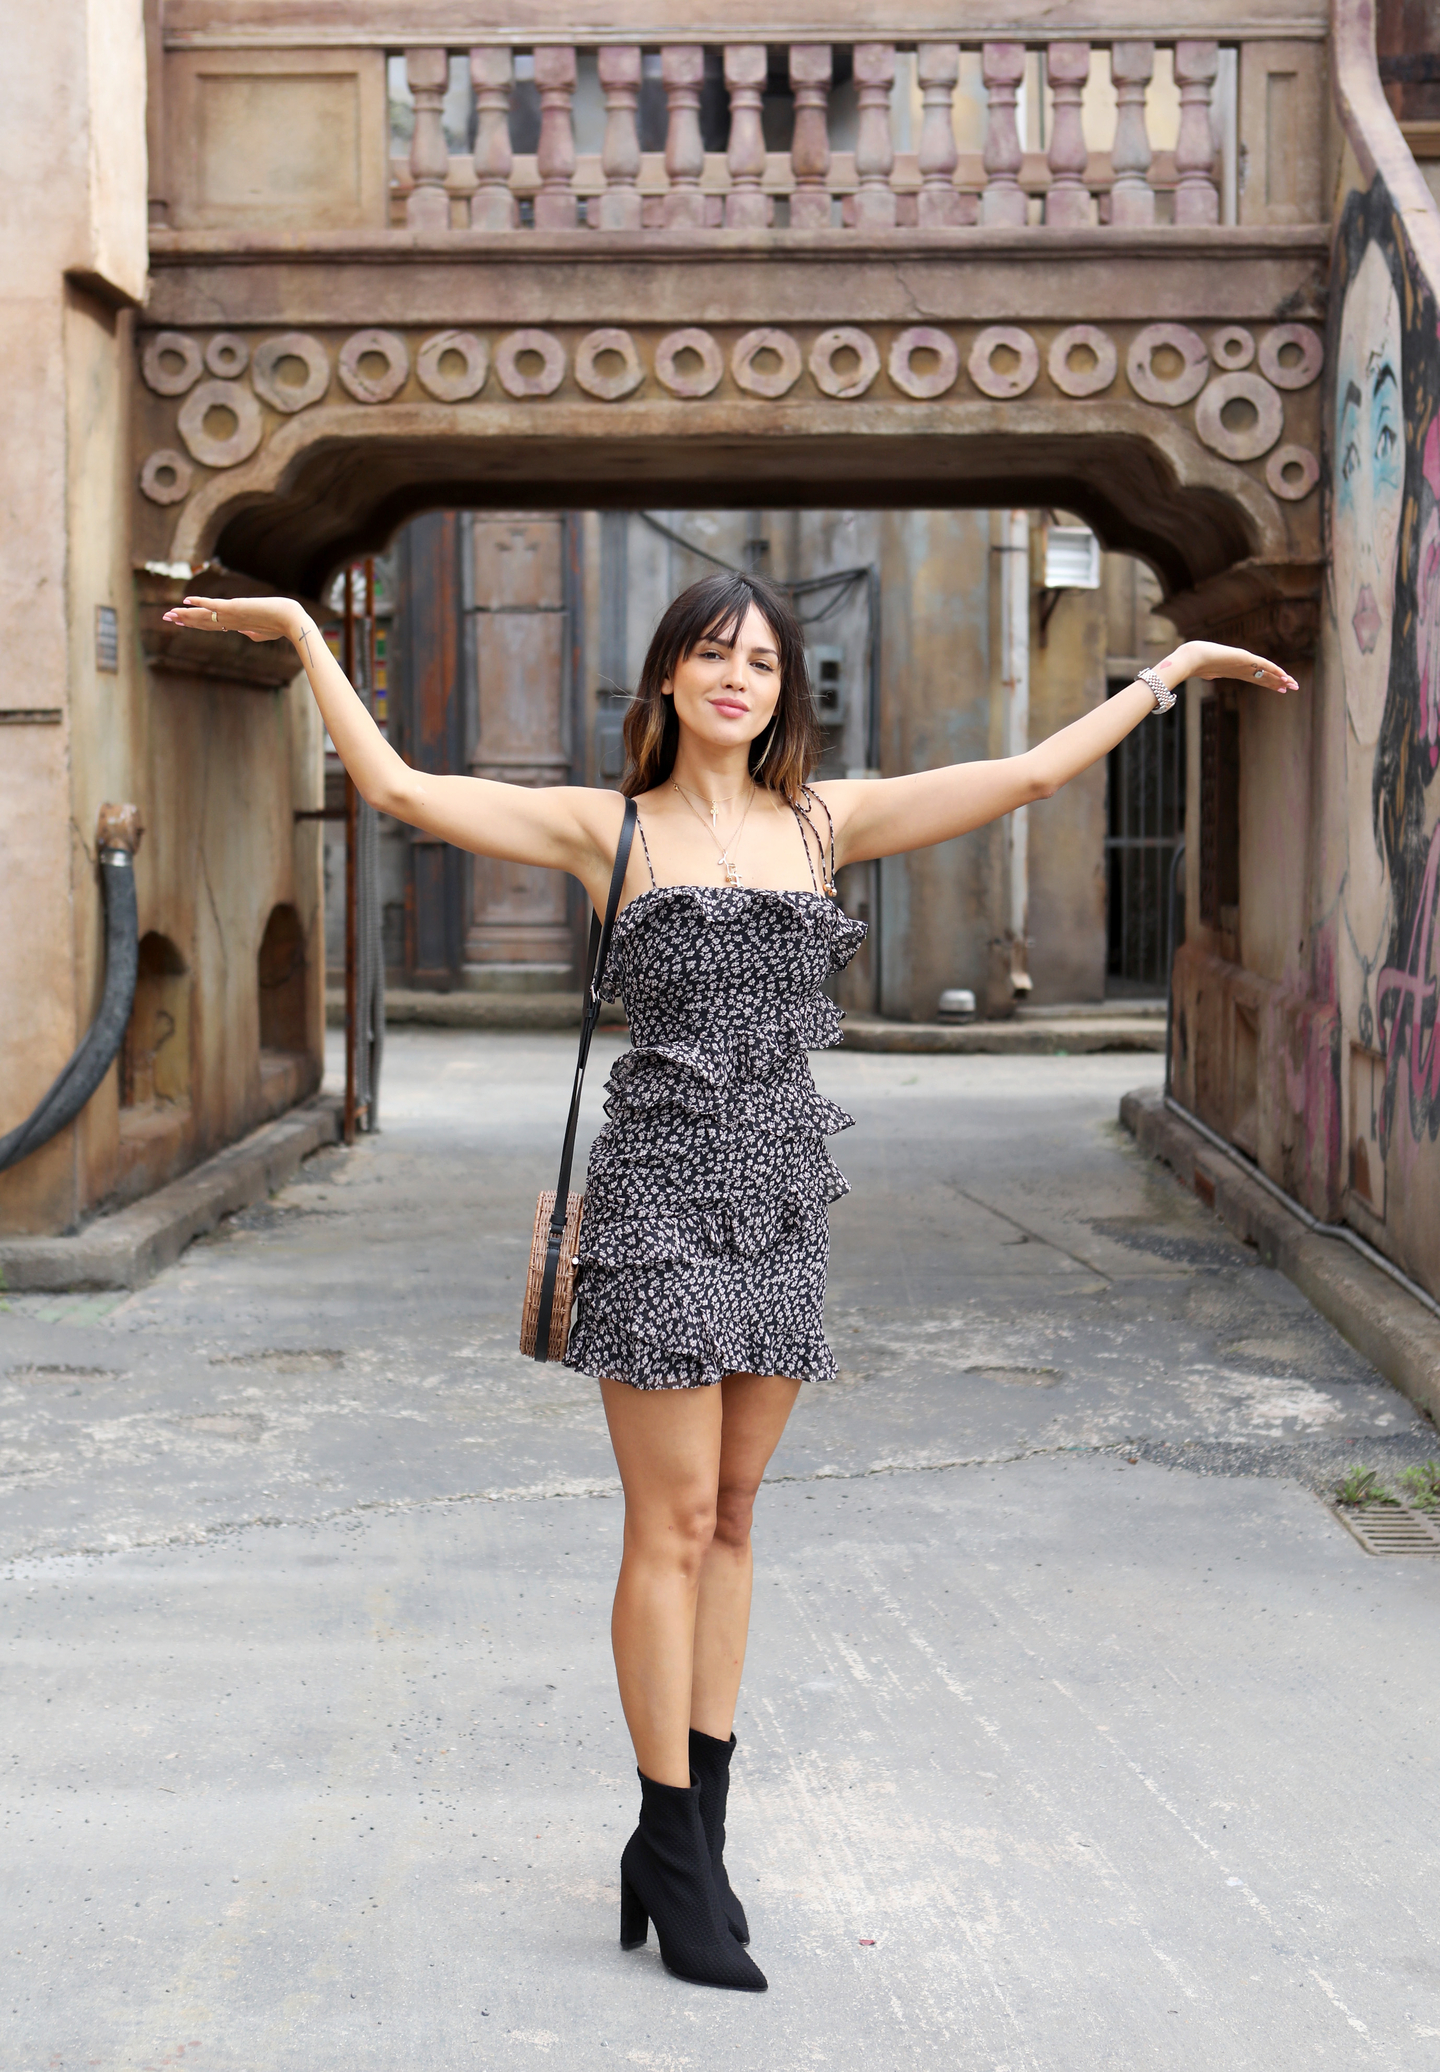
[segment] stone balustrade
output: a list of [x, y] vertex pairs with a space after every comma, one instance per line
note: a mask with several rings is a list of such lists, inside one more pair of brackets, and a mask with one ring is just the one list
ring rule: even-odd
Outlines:
[[[449, 83], [454, 131], [454, 52], [433, 46], [402, 53], [414, 118], [406, 154], [391, 157], [390, 222], [423, 233], [465, 228], [494, 232], [593, 229], [624, 232], [944, 230], [963, 226], [1198, 227], [1234, 220], [1235, 124], [1247, 49], [1204, 40], [1044, 41], [1011, 33], [1006, 41], [791, 43], [781, 76], [766, 44], [696, 42], [647, 49], [638, 44], [478, 44], [468, 49], [473, 152], [447, 149], [442, 106]], [[589, 129], [603, 98], [601, 148], [577, 149], [577, 83], [589, 58]], [[725, 149], [705, 149], [700, 104], [708, 86], [729, 110]], [[642, 149], [641, 95], [647, 88], [664, 96], [664, 149]], [[521, 92], [539, 108], [539, 137], [531, 153], [512, 150], [513, 115]], [[766, 148], [767, 101], [774, 126], [791, 132], [788, 151]], [[1222, 166], [1227, 144], [1232, 168], [1228, 211]], [[1163, 87], [1162, 120], [1154, 120], [1155, 87]]]

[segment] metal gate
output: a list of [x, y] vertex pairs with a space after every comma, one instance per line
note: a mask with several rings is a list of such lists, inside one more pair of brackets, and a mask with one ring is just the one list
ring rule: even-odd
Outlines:
[[[1171, 714], [1147, 719], [1109, 754], [1107, 769], [1107, 993], [1161, 993], [1165, 990], [1172, 947], [1168, 941], [1168, 888], [1171, 860], [1184, 831], [1186, 771], [1185, 711], [1182, 703]], [[1109, 686], [1111, 695], [1129, 680], [1116, 678]], [[1177, 924], [1183, 940], [1183, 912]]]

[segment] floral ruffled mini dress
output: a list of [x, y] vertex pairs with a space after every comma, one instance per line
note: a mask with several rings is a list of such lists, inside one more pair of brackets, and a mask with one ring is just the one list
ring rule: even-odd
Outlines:
[[623, 999], [633, 1040], [607, 1081], [606, 1116], [589, 1158], [576, 1276], [577, 1311], [564, 1360], [572, 1369], [650, 1389], [707, 1386], [734, 1372], [829, 1380], [836, 1366], [823, 1332], [829, 1203], [849, 1191], [825, 1140], [853, 1123], [850, 1116], [818, 1093], [805, 1052], [840, 1042], [841, 1013], [822, 988], [855, 955], [867, 931], [823, 892], [654, 884], [650, 888], [620, 911], [601, 988], [603, 999]]

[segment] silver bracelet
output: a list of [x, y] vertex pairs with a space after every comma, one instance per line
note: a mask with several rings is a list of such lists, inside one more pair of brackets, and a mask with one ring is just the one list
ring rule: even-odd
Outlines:
[[1176, 704], [1176, 693], [1167, 686], [1156, 670], [1149, 668], [1141, 668], [1137, 673], [1136, 680], [1144, 683], [1150, 690], [1154, 699], [1156, 712], [1161, 713], [1169, 711]]

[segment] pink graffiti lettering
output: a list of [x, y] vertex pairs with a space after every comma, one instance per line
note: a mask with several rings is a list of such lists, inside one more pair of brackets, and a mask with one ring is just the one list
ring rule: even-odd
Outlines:
[[[1419, 687], [1419, 731], [1433, 772], [1440, 760], [1440, 509], [1432, 502], [1426, 518], [1418, 555], [1416, 593], [1416, 652]], [[1434, 498], [1440, 501], [1440, 417], [1431, 421], [1423, 449], [1422, 474]]]
[[1437, 882], [1440, 878], [1440, 828], [1438, 824], [1432, 835], [1403, 970], [1388, 965], [1380, 970], [1376, 983], [1376, 1015], [1387, 1065], [1387, 1096], [1385, 1112], [1389, 1116], [1403, 1052], [1409, 1048], [1409, 1100], [1412, 1135], [1435, 1134], [1433, 1123], [1440, 1120], [1440, 1045], [1436, 1039], [1437, 976], [1432, 967], [1432, 946], [1436, 916]]

